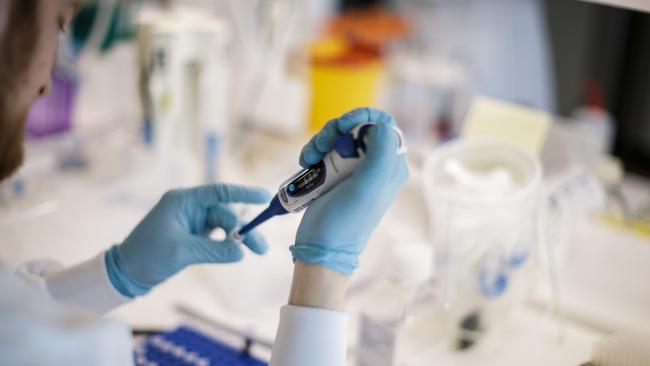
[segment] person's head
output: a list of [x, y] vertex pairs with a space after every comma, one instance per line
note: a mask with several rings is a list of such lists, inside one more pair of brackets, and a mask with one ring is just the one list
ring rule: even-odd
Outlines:
[[50, 74], [54, 63], [59, 31], [72, 19], [79, 5], [79, 0], [0, 0], [0, 180], [8, 177], [21, 165], [23, 158], [23, 133], [25, 121], [30, 107], [37, 98], [48, 93], [51, 85]]

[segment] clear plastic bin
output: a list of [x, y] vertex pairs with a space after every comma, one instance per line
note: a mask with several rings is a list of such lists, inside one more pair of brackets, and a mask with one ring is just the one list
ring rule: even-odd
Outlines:
[[523, 300], [530, 280], [525, 271], [528, 260], [539, 236], [541, 167], [538, 159], [524, 148], [510, 142], [494, 139], [457, 140], [436, 150], [427, 158], [423, 171], [423, 185], [430, 215], [430, 236], [434, 246], [434, 263], [439, 296], [446, 316], [450, 347], [457, 350], [470, 349], [490, 330], [507, 319], [507, 315]]

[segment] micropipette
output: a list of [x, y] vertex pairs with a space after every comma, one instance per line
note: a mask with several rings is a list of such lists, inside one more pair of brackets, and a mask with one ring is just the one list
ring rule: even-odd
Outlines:
[[[249, 223], [231, 234], [235, 240], [241, 240], [244, 235], [260, 224], [274, 216], [283, 215], [290, 212], [295, 213], [304, 209], [335, 186], [353, 173], [365, 157], [367, 133], [374, 124], [369, 122], [356, 127], [348, 133], [341, 136], [336, 139], [333, 150], [326, 155], [321, 162], [303, 169], [281, 184], [278, 192], [273, 198], [267, 208]], [[402, 132], [399, 128], [393, 126], [398, 146], [397, 153], [402, 154], [406, 152], [406, 148]]]

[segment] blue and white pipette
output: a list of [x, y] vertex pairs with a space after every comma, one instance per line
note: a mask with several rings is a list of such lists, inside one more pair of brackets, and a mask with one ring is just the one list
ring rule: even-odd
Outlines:
[[[249, 223], [232, 234], [235, 239], [240, 240], [247, 233], [260, 224], [274, 216], [283, 215], [291, 212], [295, 213], [304, 209], [335, 186], [353, 173], [364, 159], [366, 154], [366, 135], [374, 123], [367, 123], [356, 127], [348, 133], [337, 138], [333, 150], [326, 155], [322, 161], [308, 168], [301, 170], [283, 183], [267, 208]], [[402, 154], [406, 152], [405, 142], [401, 130], [393, 126], [398, 146], [397, 154]]]

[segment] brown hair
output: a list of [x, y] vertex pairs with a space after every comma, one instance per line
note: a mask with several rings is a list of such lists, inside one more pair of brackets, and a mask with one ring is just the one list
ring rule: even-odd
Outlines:
[[20, 101], [16, 99], [24, 85], [25, 81], [28, 76], [30, 61], [36, 51], [38, 36], [38, 23], [40, 0], [0, 0], [1, 1], [10, 1], [8, 17], [4, 34], [0, 34], [0, 180], [9, 176], [21, 165], [23, 158], [23, 131], [28, 112], [29, 105], [20, 106]]
[[2, 85], [2, 89], [0, 93], [5, 93], [7, 87], [12, 88], [17, 86], [15, 84], [20, 82], [29, 64], [28, 60], [32, 57], [37, 46], [39, 21], [38, 23], [40, 0], [5, 0], [10, 2], [8, 19], [6, 29], [0, 40], [0, 85]]

